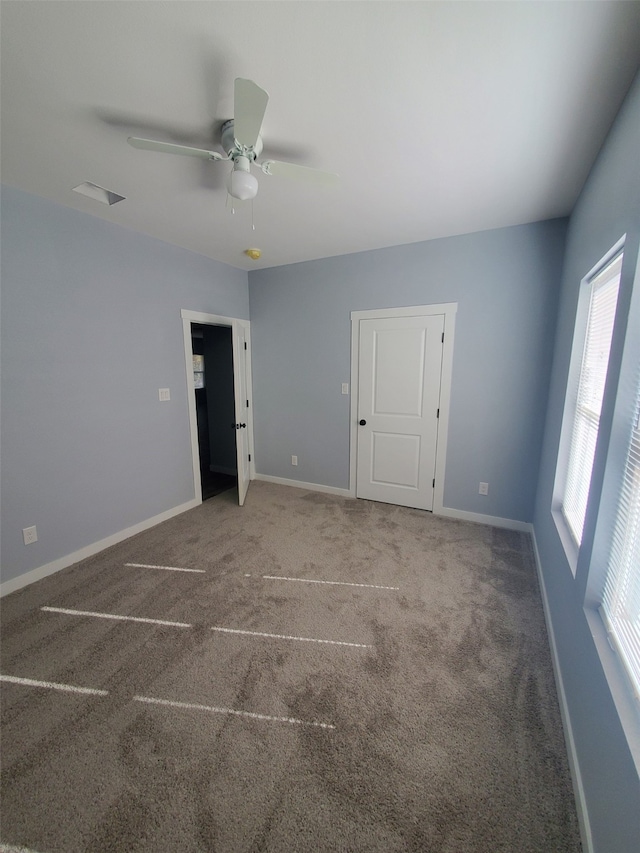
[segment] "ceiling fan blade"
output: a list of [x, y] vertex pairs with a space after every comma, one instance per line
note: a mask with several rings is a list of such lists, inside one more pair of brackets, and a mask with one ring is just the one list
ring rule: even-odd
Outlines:
[[327, 186], [335, 186], [339, 185], [340, 181], [339, 175], [313, 168], [276, 160], [268, 160], [260, 164], [260, 167], [265, 174], [278, 176], [281, 175], [292, 178]]
[[180, 145], [158, 141], [134, 137], [128, 137], [127, 141], [132, 147], [140, 149], [158, 151], [164, 153], [183, 155], [195, 157], [207, 160], [224, 160], [229, 159], [216, 152], [198, 148]]
[[234, 137], [242, 145], [248, 148], [254, 147], [258, 139], [269, 97], [268, 93], [258, 86], [251, 80], [236, 77], [234, 91]]

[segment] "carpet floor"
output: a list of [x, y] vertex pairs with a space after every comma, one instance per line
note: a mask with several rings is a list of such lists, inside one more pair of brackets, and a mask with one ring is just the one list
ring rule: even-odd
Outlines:
[[167, 851], [233, 853], [295, 853], [299, 851], [365, 851], [369, 853], [578, 853], [581, 847], [539, 590], [529, 535], [435, 516], [421, 511], [254, 482], [241, 509], [232, 491], [5, 598], [2, 603], [2, 843], [44, 853]]

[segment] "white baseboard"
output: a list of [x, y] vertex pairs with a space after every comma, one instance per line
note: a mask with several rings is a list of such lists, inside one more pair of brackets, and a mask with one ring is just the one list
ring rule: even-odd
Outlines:
[[533, 529], [531, 523], [465, 511], [447, 507], [442, 507], [437, 510], [433, 510], [435, 515], [443, 516], [466, 521], [507, 529], [523, 532], [531, 533]]
[[560, 667], [553, 625], [551, 619], [547, 595], [535, 533], [532, 528], [532, 538], [536, 568], [540, 587], [544, 613], [551, 653], [555, 681], [557, 690], [570, 770], [583, 849], [584, 853], [594, 853], [594, 848], [582, 778], [575, 743], [565, 690]]
[[306, 482], [256, 473], [254, 479], [261, 481], [319, 492], [347, 497], [354, 497], [349, 489], [345, 489], [318, 484]]
[[128, 538], [137, 534], [201, 504], [200, 500], [193, 499], [189, 501], [87, 546], [77, 551], [6, 581], [0, 584], [0, 597], [6, 595], [70, 566]]
[[[457, 510], [452, 508], [442, 507], [433, 514], [502, 528], [531, 533], [532, 527], [531, 523]], [[303, 489], [337, 495], [350, 498], [355, 498], [354, 494], [350, 489], [346, 489], [273, 476], [256, 473], [253, 479]]]

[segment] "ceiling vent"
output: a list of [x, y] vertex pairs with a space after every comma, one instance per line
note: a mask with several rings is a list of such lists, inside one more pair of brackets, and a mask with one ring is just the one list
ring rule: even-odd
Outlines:
[[90, 182], [85, 182], [73, 188], [73, 191], [100, 202], [107, 205], [112, 205], [126, 199], [125, 197]]

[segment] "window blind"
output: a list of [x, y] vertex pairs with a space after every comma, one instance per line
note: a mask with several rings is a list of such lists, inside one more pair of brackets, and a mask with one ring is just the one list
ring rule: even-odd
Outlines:
[[622, 257], [620, 253], [590, 281], [590, 301], [587, 325], [570, 447], [566, 480], [562, 502], [562, 510], [576, 543], [581, 543], [602, 406], [617, 300]]
[[627, 669], [637, 695], [640, 699], [640, 369], [639, 365], [635, 409], [631, 424], [630, 436], [609, 561], [601, 609], [612, 640]]

